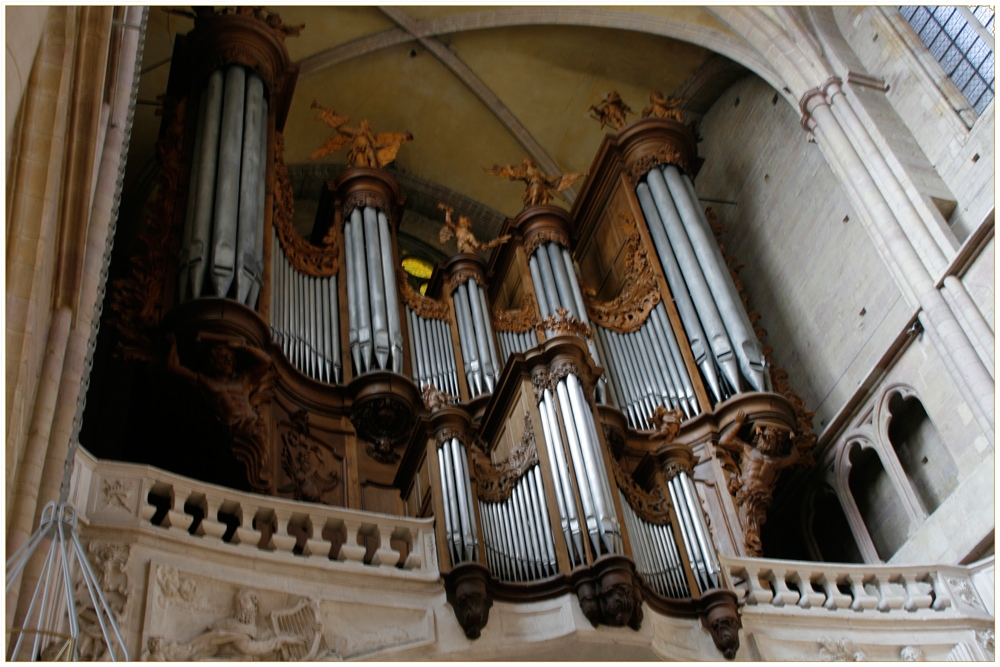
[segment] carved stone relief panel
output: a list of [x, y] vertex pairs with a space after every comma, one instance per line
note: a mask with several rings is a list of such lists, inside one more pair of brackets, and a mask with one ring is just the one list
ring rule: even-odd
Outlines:
[[150, 567], [146, 619], [143, 631], [141, 659], [179, 661], [224, 660], [308, 661], [370, 658], [391, 650], [419, 646], [433, 641], [433, 615], [431, 610], [329, 599], [319, 591], [303, 594], [253, 585], [246, 581], [228, 581], [154, 562]]

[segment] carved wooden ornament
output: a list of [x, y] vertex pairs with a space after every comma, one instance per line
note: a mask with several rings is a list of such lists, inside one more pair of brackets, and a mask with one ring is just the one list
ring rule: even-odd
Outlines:
[[275, 187], [273, 223], [286, 258], [294, 269], [302, 274], [315, 277], [329, 277], [337, 274], [339, 268], [337, 238], [334, 223], [330, 228], [323, 240], [324, 246], [315, 246], [300, 236], [293, 226], [294, 203], [293, 192], [287, 169], [283, 161], [283, 133], [276, 133], [275, 164]]
[[646, 321], [653, 308], [661, 301], [661, 295], [657, 281], [649, 262], [647, 252], [631, 214], [624, 213], [621, 217], [621, 223], [626, 231], [625, 249], [626, 255], [622, 287], [616, 297], [610, 301], [602, 302], [596, 300], [596, 291], [586, 287], [582, 290], [588, 316], [593, 321], [608, 329], [622, 334], [636, 332]]
[[497, 463], [480, 463], [479, 458], [474, 461], [474, 467], [478, 488], [478, 497], [482, 500], [490, 502], [501, 502], [510, 497], [514, 487], [523, 475], [539, 461], [530, 414], [525, 414], [524, 431], [521, 440], [506, 459]]
[[586, 173], [565, 174], [553, 176], [549, 176], [539, 168], [532, 158], [525, 158], [520, 165], [515, 166], [511, 165], [504, 166], [496, 165], [490, 168], [483, 168], [487, 173], [514, 181], [519, 180], [526, 183], [526, 189], [522, 198], [525, 207], [549, 204], [550, 193], [565, 200], [561, 192], [569, 188], [578, 179], [587, 175]]
[[361, 121], [356, 129], [345, 125], [350, 118], [320, 105], [313, 100], [312, 108], [321, 110], [316, 118], [337, 131], [336, 135], [327, 141], [310, 156], [311, 161], [325, 156], [351, 145], [346, 158], [350, 167], [360, 167], [381, 168], [394, 160], [402, 143], [412, 142], [414, 136], [409, 132], [402, 133], [386, 132], [374, 133], [371, 121], [366, 119]]
[[645, 155], [628, 165], [626, 172], [628, 182], [634, 187], [638, 184], [641, 178], [654, 167], [665, 164], [674, 164], [686, 173], [690, 173], [690, 165], [685, 155], [679, 150], [673, 146], [665, 144], [660, 148], [653, 152]]
[[534, 329], [540, 319], [537, 312], [537, 306], [534, 295], [526, 293], [522, 301], [522, 307], [518, 310], [504, 310], [497, 308], [492, 309], [492, 322], [494, 330], [521, 333]]
[[637, 486], [632, 478], [622, 470], [617, 460], [611, 459], [611, 465], [612, 471], [618, 487], [628, 503], [638, 516], [649, 523], [659, 525], [666, 525], [670, 523], [668, 507], [668, 502], [663, 495], [659, 486], [655, 487], [653, 493], [647, 493]]
[[447, 303], [427, 297], [412, 289], [405, 273], [400, 267], [397, 271], [397, 284], [400, 295], [411, 310], [424, 319], [435, 319], [450, 323], [449, 309]]
[[544, 333], [544, 331], [551, 331], [557, 334], [570, 334], [579, 336], [593, 341], [593, 332], [590, 327], [569, 313], [567, 309], [563, 308], [556, 308], [556, 314], [537, 322], [536, 329]]

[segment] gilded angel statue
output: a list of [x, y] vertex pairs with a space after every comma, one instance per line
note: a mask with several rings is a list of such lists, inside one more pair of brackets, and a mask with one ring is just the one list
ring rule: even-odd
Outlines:
[[683, 122], [682, 116], [679, 108], [683, 101], [683, 97], [679, 98], [665, 98], [660, 91], [653, 91], [650, 96], [651, 106], [643, 109], [642, 114], [643, 119], [651, 116], [674, 120], [678, 122]]
[[604, 99], [595, 106], [591, 106], [589, 109], [597, 115], [591, 117], [599, 120], [601, 129], [608, 123], [620, 131], [627, 123], [626, 114], [634, 114], [631, 108], [624, 103], [617, 91], [611, 91]]
[[359, 166], [377, 168], [383, 167], [395, 159], [401, 144], [413, 141], [413, 136], [409, 131], [404, 134], [389, 132], [373, 133], [373, 126], [369, 120], [362, 120], [356, 129], [345, 125], [350, 118], [326, 108], [313, 101], [311, 108], [317, 108], [321, 110], [315, 119], [322, 121], [337, 131], [336, 135], [325, 143], [309, 157], [314, 160], [351, 145], [346, 158], [349, 166], [355, 167]]
[[459, 216], [457, 224], [452, 220], [454, 209], [440, 202], [438, 208], [445, 211], [445, 225], [440, 229], [439, 238], [441, 243], [445, 243], [454, 236], [460, 253], [473, 253], [477, 250], [485, 251], [508, 241], [512, 236], [505, 235], [483, 244], [477, 240], [471, 231], [471, 220], [466, 216]]
[[576, 180], [587, 175], [586, 173], [565, 174], [551, 177], [544, 173], [531, 158], [525, 158], [520, 166], [505, 166], [495, 165], [491, 168], [483, 168], [488, 173], [502, 177], [507, 177], [510, 181], [521, 180], [528, 185], [523, 197], [524, 206], [544, 205], [548, 203], [550, 198], [549, 190], [557, 196], [564, 199], [560, 192], [570, 187]]

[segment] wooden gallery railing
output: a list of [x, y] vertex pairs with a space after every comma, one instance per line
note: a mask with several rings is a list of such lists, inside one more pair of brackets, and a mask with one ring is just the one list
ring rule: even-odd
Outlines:
[[431, 405], [426, 441], [414, 440], [404, 456], [396, 482], [410, 506], [421, 506], [430, 494], [428, 509], [439, 518], [436, 526], [439, 562], [456, 615], [469, 638], [479, 637], [493, 600], [529, 602], [574, 591], [587, 618], [595, 625], [640, 627], [643, 601], [665, 614], [702, 617], [722, 653], [731, 658], [738, 647], [736, 596], [726, 589], [701, 506], [690, 478], [692, 457], [688, 445], [660, 447], [663, 471], [651, 476], [651, 490], [642, 489], [618, 462], [608, 441], [621, 437], [598, 427], [599, 409], [593, 399], [593, 386], [599, 374], [583, 339], [559, 333], [526, 354], [514, 353], [476, 426], [466, 409], [441, 402]]

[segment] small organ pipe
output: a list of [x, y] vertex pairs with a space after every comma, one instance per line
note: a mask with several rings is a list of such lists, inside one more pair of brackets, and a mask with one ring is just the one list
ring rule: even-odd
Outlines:
[[411, 368], [412, 377], [416, 380], [417, 384], [422, 387], [421, 380], [423, 376], [422, 367], [422, 361], [416, 351], [418, 349], [417, 340], [417, 335], [416, 314], [406, 305], [406, 315], [409, 329], [408, 343], [410, 352]]
[[714, 545], [711, 540], [709, 531], [701, 504], [691, 478], [685, 473], [680, 473], [681, 483], [691, 509], [695, 526], [703, 544], [703, 551], [706, 556], [709, 569], [709, 575], [712, 579], [712, 584], [718, 586], [717, 576], [721, 569], [716, 556]]
[[542, 286], [545, 293], [548, 304], [551, 310], [550, 314], [554, 315], [559, 307], [564, 307], [559, 298], [554, 274], [545, 246], [548, 244], [540, 244], [533, 256], [537, 258], [542, 281]]
[[316, 305], [315, 292], [313, 288], [314, 284], [314, 278], [310, 276], [303, 276], [306, 299], [306, 328], [305, 333], [307, 344], [307, 363], [308, 373], [311, 377], [315, 376], [316, 368], [316, 339], [315, 335], [316, 329]]
[[338, 276], [336, 275], [330, 277], [330, 291], [329, 296], [331, 312], [331, 340], [333, 364], [334, 376], [334, 381], [338, 383], [342, 382], [342, 361], [341, 357], [339, 317], [340, 316], [339, 305]]
[[540, 270], [538, 266], [538, 261], [533, 254], [529, 259], [529, 268], [541, 318], [547, 318], [550, 314], [554, 313], [554, 309], [550, 308], [543, 285]]
[[236, 65], [226, 71], [219, 152], [219, 162], [216, 189], [214, 221], [212, 233], [212, 248], [211, 273], [215, 296], [222, 298], [226, 296], [234, 277], [240, 173], [240, 157], [243, 132], [243, 119], [246, 72], [242, 66]]
[[418, 315], [416, 317], [415, 328], [418, 344], [418, 355], [422, 362], [422, 368], [420, 378], [421, 387], [434, 382], [432, 360], [429, 346], [427, 321]]
[[204, 136], [201, 152], [197, 186], [197, 199], [194, 216], [194, 224], [189, 261], [190, 281], [193, 298], [199, 298], [203, 290], [205, 273], [208, 265], [208, 251], [211, 240], [219, 143], [219, 130], [221, 122], [224, 79], [224, 72], [220, 69], [210, 74], [204, 94], [206, 98], [206, 109], [204, 126]]
[[391, 367], [393, 372], [400, 373], [402, 368], [403, 352], [403, 339], [399, 313], [399, 307], [396, 289], [394, 262], [392, 252], [392, 239], [387, 218], [384, 212], [377, 211], [381, 254], [381, 258], [390, 343], [392, 351]]
[[577, 515], [574, 490], [570, 480], [559, 429], [553, 406], [554, 398], [550, 389], [546, 388], [543, 393], [542, 410], [543, 424], [550, 460], [555, 461], [553, 482], [557, 490], [557, 499], [560, 503], [560, 514], [564, 519], [563, 527], [571, 561], [574, 566], [583, 563], [584, 553], [580, 520]]
[[479, 298], [483, 322], [486, 334], [487, 346], [492, 362], [494, 373], [494, 385], [499, 378], [502, 367], [499, 363], [495, 347], [495, 338], [491, 322], [489, 305], [483, 288], [477, 286], [477, 290]]
[[569, 375], [567, 379], [570, 396], [577, 416], [583, 425], [583, 432], [589, 442], [589, 448], [584, 452], [595, 481], [595, 496], [600, 498], [599, 507], [603, 507], [600, 519], [603, 533], [609, 536], [609, 551], [620, 553], [622, 548], [620, 530], [614, 508], [608, 477], [601, 450], [600, 440], [596, 430], [595, 421], [581, 383], [575, 375]]
[[360, 321], [360, 317], [358, 305], [359, 301], [354, 266], [356, 259], [353, 240], [354, 232], [354, 216], [353, 211], [351, 217], [344, 225], [345, 250], [344, 255], [346, 268], [348, 303], [349, 345], [357, 375], [363, 372], [360, 350], [360, 343], [358, 327]]
[[464, 331], [468, 347], [468, 355], [473, 383], [470, 387], [470, 392], [474, 389], [476, 397], [484, 392], [482, 382], [482, 368], [477, 339], [475, 335], [466, 282], [456, 288], [457, 295], [456, 305], [460, 304], [459, 310], [460, 318], [460, 331]]
[[455, 504], [457, 506], [462, 548], [461, 554], [464, 555], [471, 551], [472, 537], [470, 531], [471, 524], [462, 475], [463, 468], [460, 459], [456, 438], [446, 440], [442, 448], [451, 458], [454, 487], [453, 491]]
[[[651, 333], [652, 325], [650, 321], [656, 318], [649, 318], [645, 324], [636, 332], [643, 347], [650, 356], [650, 363], [653, 368], [654, 375], [659, 385], [665, 402], [669, 399], [668, 405], [672, 409], [681, 409], [682, 401], [667, 363], [669, 359], [669, 350], [660, 348], [658, 341], [654, 340], [655, 330]], [[687, 414], [687, 406], [683, 405], [682, 411]]]
[[257, 255], [257, 238], [262, 230], [261, 216], [258, 210], [259, 194], [263, 188], [260, 169], [263, 158], [261, 154], [260, 133], [263, 119], [264, 85], [259, 75], [252, 73], [247, 77], [243, 124], [242, 149], [239, 189], [235, 276], [236, 284], [236, 299], [242, 303], [247, 303], [252, 286], [258, 281], [262, 267]]
[[331, 318], [329, 292], [330, 290], [330, 280], [320, 278], [318, 284], [319, 289], [317, 298], [321, 301], [322, 305], [321, 309], [322, 321], [322, 352], [321, 356], [322, 364], [322, 378], [329, 383], [333, 381], [331, 378], [332, 370], [331, 327]]
[[707, 339], [668, 238], [648, 184], [640, 182], [636, 190], [658, 256], [685, 330], [695, 362], [701, 370], [710, 389], [718, 402], [724, 400], [712, 357], [708, 352]]
[[594, 341], [598, 356], [597, 362], [605, 369], [605, 376], [607, 379], [607, 385], [610, 396], [610, 405], [618, 409], [622, 409], [622, 401], [619, 399], [620, 393], [614, 371], [610, 363], [610, 359], [603, 343], [603, 339], [597, 333], [598, 325], [594, 324], [592, 328], [594, 332]]
[[366, 264], [365, 245], [365, 234], [362, 211], [356, 207], [351, 213], [352, 223], [352, 238], [354, 254], [353, 271], [357, 302], [358, 330], [358, 343], [360, 351], [360, 364], [357, 371], [359, 375], [371, 370], [373, 358], [373, 348], [368, 280], [368, 272]]
[[475, 340], [486, 388], [486, 393], [492, 393], [494, 384], [493, 365], [488, 347], [489, 345], [483, 323], [483, 314], [481, 310], [481, 303], [478, 297], [478, 286], [474, 280], [468, 280], [459, 287], [463, 294], [469, 300], [472, 327], [471, 332]]
[[666, 367], [678, 396], [678, 400], [682, 407], [685, 414], [689, 418], [697, 414], [697, 411], [692, 412], [690, 401], [694, 392], [689, 392], [690, 382], [685, 366], [677, 367], [677, 358], [674, 353], [674, 347], [669, 340], [660, 317], [660, 313], [657, 309], [660, 303], [651, 314], [649, 319], [653, 328], [654, 338], [659, 347]]
[[255, 307], [263, 281], [263, 252], [264, 228], [266, 221], [266, 187], [268, 132], [268, 103], [266, 99], [262, 99], [261, 104], [262, 108], [261, 115], [259, 147], [260, 157], [258, 164], [257, 212], [258, 226], [255, 235], [255, 256], [259, 261], [256, 274], [246, 304], [252, 308]]
[[560, 305], [568, 310], [570, 314], [578, 319], [582, 320], [570, 286], [570, 279], [557, 244], [550, 242], [542, 244], [540, 251], [543, 247], [553, 272]]
[[621, 390], [621, 394], [625, 410], [633, 427], [641, 429], [641, 424], [636, 407], [636, 399], [631, 376], [613, 340], [610, 337], [610, 331], [599, 328], [598, 333], [602, 340], [605, 348], [608, 352], [618, 385]]
[[667, 484], [687, 552], [690, 559], [692, 568], [699, 583], [699, 588], [704, 591], [711, 587], [706, 574], [706, 569], [700, 547], [690, 523], [683, 497], [672, 479]]
[[577, 491], [581, 500], [588, 533], [591, 539], [596, 552], [600, 553], [600, 533], [599, 516], [591, 482], [588, 476], [589, 470], [584, 461], [576, 422], [565, 384], [565, 380], [561, 380], [557, 385], [556, 389], [559, 400], [560, 412], [562, 416], [577, 484]]

